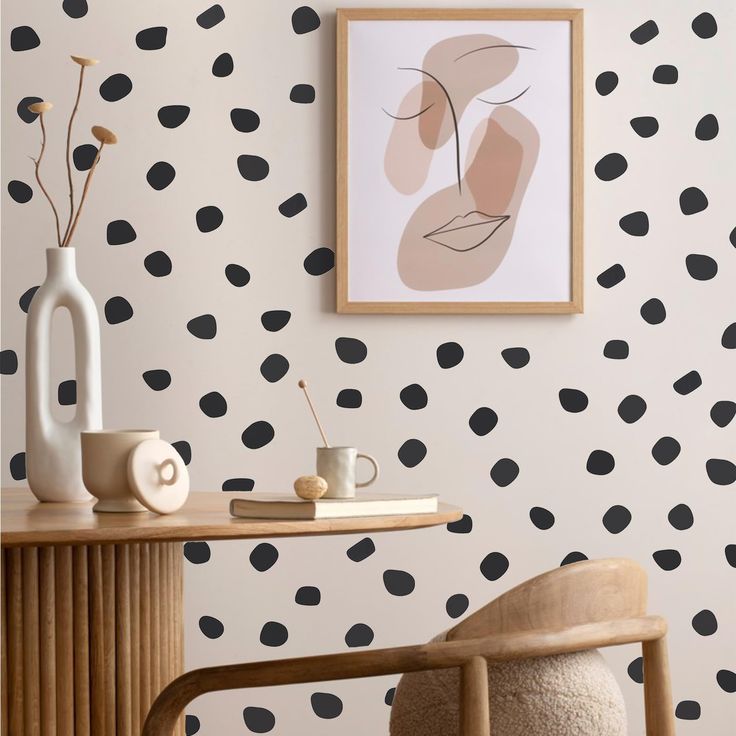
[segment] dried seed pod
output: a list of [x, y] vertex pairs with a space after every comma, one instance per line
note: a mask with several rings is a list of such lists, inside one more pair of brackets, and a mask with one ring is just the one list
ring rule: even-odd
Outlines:
[[99, 60], [93, 58], [71, 55], [71, 58], [73, 61], [81, 66], [92, 66], [98, 64]]
[[91, 131], [96, 140], [107, 145], [112, 145], [118, 142], [117, 136], [111, 131], [105, 127], [96, 125], [92, 127]]
[[33, 103], [28, 106], [28, 110], [33, 113], [40, 114], [47, 112], [53, 108], [53, 103], [44, 101]]

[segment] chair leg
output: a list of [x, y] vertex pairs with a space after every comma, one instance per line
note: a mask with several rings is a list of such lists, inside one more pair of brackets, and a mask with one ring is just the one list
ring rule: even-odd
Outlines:
[[466, 662], [461, 669], [461, 687], [460, 708], [461, 726], [460, 730], [461, 736], [490, 736], [489, 707], [488, 678], [487, 662], [482, 656], [476, 656]]
[[675, 736], [675, 728], [666, 639], [663, 638], [642, 642], [644, 688], [646, 727], [646, 736]]

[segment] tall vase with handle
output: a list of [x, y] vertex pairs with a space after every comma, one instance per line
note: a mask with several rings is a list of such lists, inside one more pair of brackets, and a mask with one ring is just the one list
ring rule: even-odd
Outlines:
[[[47, 278], [34, 295], [28, 313], [26, 339], [26, 462], [28, 484], [39, 501], [62, 502], [86, 501], [92, 498], [85, 488], [82, 479], [80, 440], [80, 432], [100, 429], [102, 425], [100, 335], [98, 313], [92, 297], [76, 276], [75, 249], [71, 247], [47, 248]], [[69, 310], [74, 334], [77, 397], [75, 417], [69, 422], [62, 422], [52, 417], [50, 392], [51, 330], [53, 314], [60, 306]]]

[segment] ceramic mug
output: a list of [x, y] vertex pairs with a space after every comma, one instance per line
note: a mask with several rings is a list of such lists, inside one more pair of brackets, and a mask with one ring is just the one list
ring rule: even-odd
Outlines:
[[146, 440], [159, 439], [160, 435], [158, 430], [134, 430], [116, 430], [82, 431], [81, 436], [82, 476], [85, 487], [98, 501], [92, 509], [97, 512], [140, 512], [148, 510], [135, 498], [128, 479], [128, 458], [132, 450], [140, 443]]
[[[379, 478], [379, 467], [377, 462], [372, 456], [358, 452], [355, 447], [318, 447], [317, 452], [317, 475], [325, 479], [329, 487], [323, 498], [353, 498], [357, 488], [369, 486]], [[374, 472], [372, 477], [367, 482], [356, 482], [356, 466], [358, 458], [366, 459], [372, 464]]]

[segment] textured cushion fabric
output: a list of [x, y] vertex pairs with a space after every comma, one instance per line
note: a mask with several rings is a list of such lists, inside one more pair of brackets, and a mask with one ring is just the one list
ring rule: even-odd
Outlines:
[[[491, 736], [625, 736], [627, 732], [625, 707], [621, 691], [610, 670], [597, 650], [588, 650], [582, 652], [492, 664], [488, 665]], [[397, 687], [391, 713], [390, 736], [456, 736], [459, 732], [459, 668], [404, 674]], [[432, 641], [444, 641], [443, 634]]]

